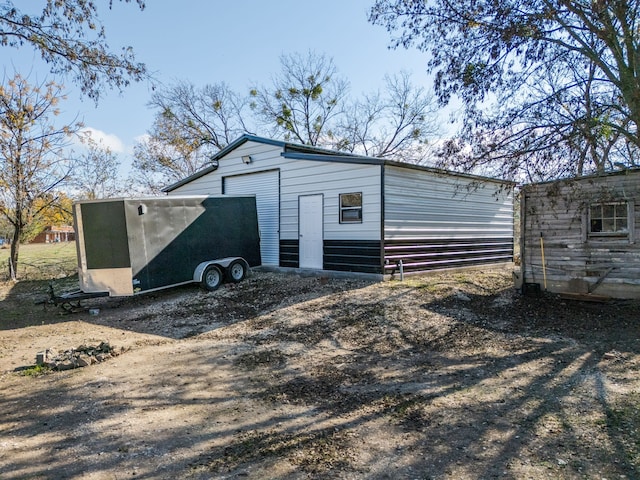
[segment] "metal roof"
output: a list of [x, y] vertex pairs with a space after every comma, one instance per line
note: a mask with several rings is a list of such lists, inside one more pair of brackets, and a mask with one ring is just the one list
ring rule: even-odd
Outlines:
[[163, 192], [170, 192], [217, 169], [219, 160], [243, 144], [249, 141], [281, 147], [284, 151], [280, 154], [285, 158], [291, 158], [303, 160], [343, 163], [351, 163], [399, 167], [424, 171], [440, 175], [447, 175], [479, 181], [489, 181], [507, 184], [515, 185], [515, 182], [493, 178], [455, 172], [442, 169], [379, 158], [365, 156], [294, 143], [245, 134], [211, 157], [212, 165], [201, 170], [189, 176], [182, 180], [162, 189]]

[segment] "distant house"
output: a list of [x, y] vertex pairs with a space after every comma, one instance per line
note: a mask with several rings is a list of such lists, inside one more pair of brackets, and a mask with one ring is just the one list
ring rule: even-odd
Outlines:
[[75, 241], [75, 232], [73, 226], [46, 226], [30, 243], [53, 243], [62, 242]]
[[213, 157], [211, 166], [165, 189], [168, 194], [254, 194], [257, 201], [263, 265], [301, 269], [360, 272], [383, 276], [402, 270], [412, 272], [511, 262], [513, 253], [513, 187], [511, 183], [480, 177], [462, 175], [410, 164], [349, 154], [258, 137], [246, 134]]
[[523, 282], [536, 283], [550, 291], [574, 294], [589, 294], [623, 298], [640, 298], [640, 168], [601, 175], [527, 185], [522, 190], [521, 233], [521, 270]]

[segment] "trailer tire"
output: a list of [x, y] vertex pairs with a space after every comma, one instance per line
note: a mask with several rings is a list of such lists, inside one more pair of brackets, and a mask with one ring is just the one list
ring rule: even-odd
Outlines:
[[216, 265], [209, 265], [204, 270], [201, 283], [203, 288], [209, 291], [213, 291], [217, 290], [222, 283], [223, 275], [221, 269]]
[[230, 263], [226, 270], [227, 276], [230, 281], [234, 283], [238, 283], [246, 278], [247, 272], [247, 266], [245, 262], [241, 259], [237, 259]]

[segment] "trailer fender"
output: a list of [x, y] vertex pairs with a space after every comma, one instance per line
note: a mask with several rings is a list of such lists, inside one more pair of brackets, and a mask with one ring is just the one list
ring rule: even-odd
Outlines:
[[211, 265], [216, 265], [221, 271], [225, 272], [232, 263], [237, 262], [241, 262], [244, 266], [247, 272], [249, 268], [248, 262], [241, 257], [225, 257], [225, 258], [206, 261], [201, 263], [195, 268], [193, 276], [193, 281], [198, 283], [202, 282], [204, 273], [207, 267]]

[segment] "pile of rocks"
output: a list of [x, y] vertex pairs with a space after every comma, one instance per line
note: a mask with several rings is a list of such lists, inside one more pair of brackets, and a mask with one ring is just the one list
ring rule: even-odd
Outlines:
[[102, 342], [96, 346], [90, 346], [82, 345], [76, 348], [71, 349], [59, 352], [54, 349], [48, 349], [42, 352], [37, 353], [36, 358], [37, 365], [47, 367], [54, 370], [68, 370], [87, 366], [95, 363], [99, 363], [118, 355], [124, 351], [124, 348], [117, 349], [106, 342]]

